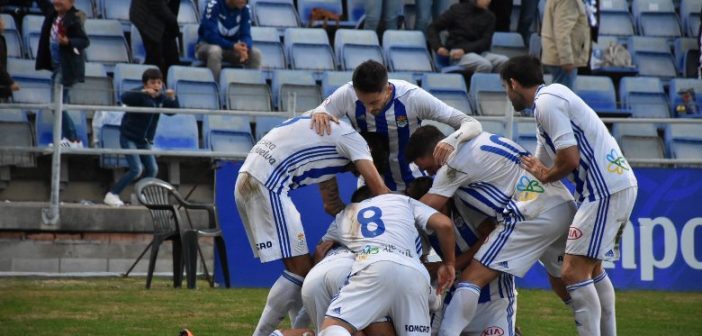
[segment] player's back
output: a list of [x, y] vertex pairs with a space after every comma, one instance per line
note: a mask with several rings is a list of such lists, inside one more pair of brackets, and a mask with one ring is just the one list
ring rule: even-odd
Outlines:
[[309, 125], [310, 117], [296, 117], [286, 121], [274, 128], [267, 134], [252, 148], [240, 170], [253, 176], [271, 190], [279, 193], [302, 186], [320, 182], [330, 178], [337, 173], [345, 171], [348, 164], [357, 159], [371, 159], [368, 147], [363, 138], [348, 124], [342, 121], [338, 124], [332, 123], [332, 130], [331, 135], [319, 136]]

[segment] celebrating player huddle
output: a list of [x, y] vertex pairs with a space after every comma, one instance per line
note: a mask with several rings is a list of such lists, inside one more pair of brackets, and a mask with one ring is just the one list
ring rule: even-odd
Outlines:
[[[370, 60], [355, 68], [352, 82], [341, 87], [316, 109], [280, 124], [256, 144], [240, 170], [235, 189], [237, 207], [255, 256], [266, 262], [282, 259], [286, 269], [271, 289], [254, 335], [305, 335], [316, 329], [317, 335], [514, 335], [517, 308], [514, 276], [521, 277], [538, 260], [545, 266], [555, 292], [573, 312], [578, 335], [617, 335], [613, 286], [602, 266], [602, 261], [617, 257], [616, 236], [628, 219], [636, 199], [637, 182], [619, 147], [592, 109], [566, 87], [556, 84], [544, 86], [540, 62], [532, 57], [515, 57], [505, 64], [501, 76], [515, 110], [533, 109], [538, 129], [537, 151], [533, 156], [516, 142], [483, 131], [478, 122], [438, 100], [420, 88], [404, 81], [388, 80], [384, 66]], [[311, 257], [298, 211], [287, 193], [293, 188], [319, 183], [325, 210], [336, 218]], [[348, 171], [361, 175], [363, 185], [345, 206], [340, 199], [334, 174]], [[458, 130], [447, 137], [433, 126], [422, 126], [422, 119], [447, 123]], [[278, 324], [289, 313], [294, 330], [277, 331]], [[560, 180], [568, 176], [575, 185], [575, 199]], [[614, 156], [622, 169], [609, 169], [607, 156]], [[442, 261], [428, 262], [426, 256], [432, 248]], [[347, 116], [351, 124], [338, 119]]]

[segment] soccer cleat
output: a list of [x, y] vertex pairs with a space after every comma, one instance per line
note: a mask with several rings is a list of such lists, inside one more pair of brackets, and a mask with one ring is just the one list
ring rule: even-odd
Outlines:
[[118, 195], [108, 192], [105, 196], [103, 202], [108, 205], [114, 207], [119, 207], [124, 206], [124, 204]]

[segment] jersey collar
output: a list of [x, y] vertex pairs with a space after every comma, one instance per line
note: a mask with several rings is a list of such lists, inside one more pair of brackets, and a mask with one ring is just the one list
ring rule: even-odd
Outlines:
[[387, 84], [392, 86], [392, 93], [391, 98], [383, 109], [383, 110], [380, 114], [380, 115], [384, 115], [387, 110], [393, 105], [395, 99], [396, 93], [396, 86], [389, 82]]

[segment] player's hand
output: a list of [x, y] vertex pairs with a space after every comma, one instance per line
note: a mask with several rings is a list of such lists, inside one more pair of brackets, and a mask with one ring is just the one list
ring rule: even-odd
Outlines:
[[465, 53], [462, 49], [456, 48], [458, 49], [452, 49], [450, 52], [450, 57], [455, 60], [459, 59], [463, 57]]
[[318, 244], [315, 250], [313, 255], [313, 259], [315, 264], [322, 260], [330, 249], [335, 245], [335, 241], [323, 241]]
[[315, 129], [316, 133], [323, 137], [326, 131], [327, 136], [331, 134], [331, 126], [330, 121], [334, 122], [339, 124], [339, 119], [324, 112], [323, 112], [312, 113], [311, 124], [311, 128]]
[[432, 279], [436, 279], [438, 271], [442, 263], [440, 262], [427, 262], [423, 263], [429, 274]]
[[21, 89], [18, 83], [14, 82], [11, 86], [11, 90], [14, 91], [19, 91]]
[[449, 52], [448, 49], [444, 48], [445, 47], [441, 47], [436, 51], [438, 55], [442, 56], [447, 57], [449, 56]]
[[443, 166], [445, 164], [449, 157], [453, 152], [455, 148], [451, 145], [447, 143], [443, 142], [439, 142], [435, 147], [433, 154], [435, 161], [439, 166]]
[[455, 268], [453, 264], [442, 263], [437, 272], [437, 278], [438, 282], [437, 293], [442, 293], [446, 290], [451, 287], [455, 279]]
[[147, 94], [153, 98], [155, 98], [159, 96], [160, 95], [160, 91], [155, 90], [151, 88], [145, 88], [141, 91]]
[[538, 159], [532, 156], [522, 156], [520, 159], [520, 166], [531, 174], [537, 179], [543, 183], [545, 183], [546, 177], [548, 170]]
[[175, 98], [175, 91], [172, 89], [167, 89], [165, 92], [165, 94], [168, 98], [173, 99]]
[[69, 44], [69, 39], [64, 35], [59, 35], [58, 37], [58, 41], [60, 45], [65, 46]]

